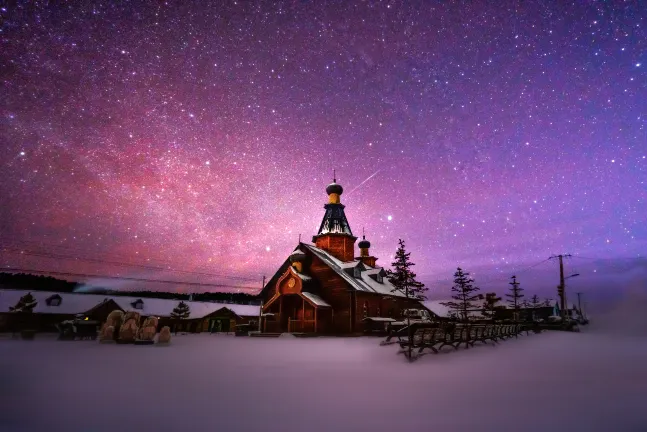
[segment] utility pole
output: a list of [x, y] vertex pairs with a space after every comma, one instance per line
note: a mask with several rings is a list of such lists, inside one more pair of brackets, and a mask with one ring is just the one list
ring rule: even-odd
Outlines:
[[512, 297], [514, 309], [513, 315], [514, 321], [516, 324], [518, 322], [519, 318], [518, 314], [519, 314], [518, 310], [519, 310], [518, 306], [519, 290], [518, 288], [519, 284], [516, 279], [516, 275], [512, 275], [512, 282], [508, 283], [512, 286]]
[[[262, 329], [261, 324], [262, 326], [263, 308], [263, 302], [261, 299], [261, 304], [259, 310], [259, 311], [258, 332], [261, 333]], [[265, 286], [265, 274], [263, 277], [262, 286], [262, 290]]]
[[562, 319], [566, 319], [566, 312], [565, 308], [566, 304], [565, 287], [565, 282], [563, 260], [564, 257], [571, 257], [571, 254], [559, 254], [561, 255], [552, 256], [548, 259], [558, 258], [560, 267], [560, 283], [558, 287], [558, 293], [560, 300], [560, 312]]
[[581, 297], [582, 293], [581, 292], [577, 292], [578, 303], [578, 307], [580, 315], [581, 315], [582, 319], [586, 319], [585, 318], [582, 308], [581, 303]]

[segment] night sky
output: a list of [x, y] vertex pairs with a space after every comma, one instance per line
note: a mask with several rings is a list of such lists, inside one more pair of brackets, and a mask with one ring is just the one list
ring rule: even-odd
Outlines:
[[[557, 283], [557, 263], [541, 261], [558, 252], [578, 255], [569, 262], [592, 275], [613, 260], [645, 267], [647, 238], [647, 7], [639, 2], [352, 2], [204, 2], [128, 4], [76, 2], [68, 6], [31, 2], [1, 8], [0, 207], [1, 265], [8, 267], [125, 276], [210, 281], [259, 287], [262, 275], [270, 277], [297, 244], [299, 235], [309, 242], [319, 226], [333, 169], [346, 192], [341, 196], [353, 232], [360, 237], [363, 227], [380, 264], [388, 266], [400, 237], [406, 241], [420, 277], [435, 292], [449, 293], [446, 282], [458, 265], [472, 272], [484, 288], [504, 287], [513, 271], [529, 286], [533, 281], [522, 273], [530, 266], [550, 272], [549, 289]], [[192, 273], [198, 271], [226, 276], [221, 279]], [[154, 270], [157, 265], [186, 273]], [[129, 267], [105, 262], [138, 264]]]

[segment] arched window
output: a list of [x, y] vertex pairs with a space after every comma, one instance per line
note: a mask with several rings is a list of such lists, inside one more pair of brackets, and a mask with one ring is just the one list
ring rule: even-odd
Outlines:
[[376, 313], [379, 318], [381, 315], [381, 311], [380, 307], [377, 307], [377, 309]]
[[368, 316], [368, 303], [366, 300], [363, 305], [363, 316], [366, 317]]

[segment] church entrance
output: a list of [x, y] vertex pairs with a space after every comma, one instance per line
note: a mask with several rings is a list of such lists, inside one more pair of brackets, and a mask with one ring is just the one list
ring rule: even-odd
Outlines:
[[302, 319], [304, 302], [302, 298], [298, 295], [284, 295], [281, 299], [281, 330], [284, 332], [294, 332], [294, 322], [298, 321]]

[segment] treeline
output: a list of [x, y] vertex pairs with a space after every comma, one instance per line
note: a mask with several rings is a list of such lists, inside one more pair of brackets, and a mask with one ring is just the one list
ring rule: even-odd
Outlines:
[[[73, 282], [56, 278], [49, 276], [43, 276], [21, 273], [16, 274], [0, 272], [0, 287], [25, 290], [38, 291], [48, 291], [66, 293], [72, 293], [81, 288], [89, 288], [85, 283]], [[91, 290], [81, 290], [77, 292], [80, 294], [95, 294], [121, 296], [131, 296], [133, 297], [189, 300], [190, 294], [153, 291], [120, 291], [97, 287], [92, 287]], [[194, 293], [192, 297], [194, 301], [205, 301], [238, 304], [260, 304], [260, 300], [258, 296], [242, 293], [208, 292], [202, 293]]]
[[16, 274], [1, 272], [0, 275], [0, 286], [7, 288], [31, 290], [38, 291], [49, 291], [67, 293], [71, 293], [83, 284], [76, 282], [72, 282], [55, 278], [50, 276], [44, 276], [21, 273]]
[[[202, 293], [196, 293], [192, 294], [192, 301], [204, 301], [224, 303], [243, 304], [260, 304], [260, 297], [242, 293], [206, 292]], [[164, 292], [152, 291], [112, 291], [106, 290], [105, 294], [127, 296], [131, 297], [154, 298], [184, 300], [189, 300], [190, 294], [185, 294]], [[93, 290], [92, 293], [97, 293], [97, 290]]]

